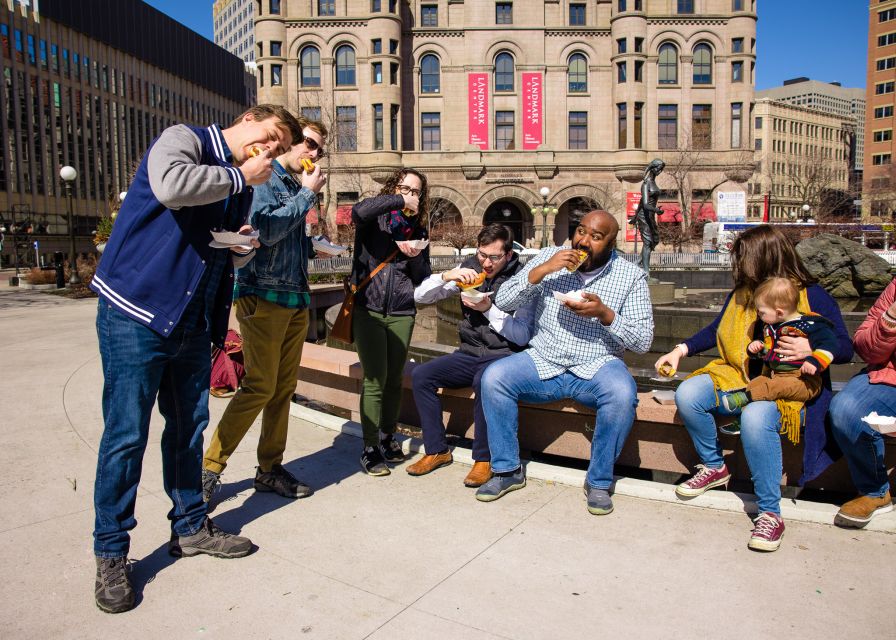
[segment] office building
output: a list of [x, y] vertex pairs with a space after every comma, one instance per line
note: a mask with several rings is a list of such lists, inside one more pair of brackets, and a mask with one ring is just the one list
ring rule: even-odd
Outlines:
[[168, 126], [178, 122], [206, 125], [213, 122], [228, 125], [246, 106], [243, 62], [140, 0], [94, 0], [74, 3], [67, 0], [43, 0], [29, 3], [5, 2], [0, 10], [0, 54], [3, 76], [0, 93], [5, 115], [0, 121], [0, 221], [9, 228], [13, 220], [32, 222], [34, 229], [52, 235], [68, 234], [66, 192], [59, 175], [60, 167], [71, 164], [79, 173], [72, 187], [76, 235], [83, 236], [78, 246], [90, 247], [87, 240], [99, 217], [109, 214], [109, 200], [128, 188], [129, 179], [152, 139]]
[[891, 220], [896, 210], [896, 177], [893, 166], [894, 146], [893, 134], [894, 124], [894, 106], [896, 102], [896, 0], [881, 0], [870, 2], [867, 78], [866, 85], [865, 142], [862, 208], [863, 216], [878, 216]]
[[748, 220], [758, 221], [767, 216], [771, 222], [786, 222], [808, 217], [829, 222], [834, 216], [849, 216], [852, 210], [853, 195], [850, 191], [850, 158], [856, 124], [852, 116], [841, 116], [818, 109], [763, 98], [756, 101], [754, 111], [754, 145], [757, 170], [748, 184]]
[[256, 0], [216, 0], [213, 7], [214, 39], [215, 43], [241, 59], [246, 63], [254, 63], [255, 59], [254, 36], [254, 21]]

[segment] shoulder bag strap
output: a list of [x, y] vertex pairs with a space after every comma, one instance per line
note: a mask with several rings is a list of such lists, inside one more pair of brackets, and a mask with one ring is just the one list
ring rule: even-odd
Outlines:
[[362, 282], [352, 288], [352, 292], [356, 293], [365, 286], [390, 262], [397, 256], [399, 250], [395, 250], [381, 263], [375, 268], [371, 272]]

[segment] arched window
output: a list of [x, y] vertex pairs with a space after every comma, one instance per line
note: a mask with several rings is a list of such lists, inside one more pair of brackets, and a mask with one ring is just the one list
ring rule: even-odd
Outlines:
[[693, 63], [693, 84], [712, 84], [712, 51], [708, 44], [699, 44], [694, 48]]
[[587, 61], [584, 55], [577, 53], [570, 56], [568, 63], [568, 92], [572, 93], [587, 92], [588, 88], [587, 75]]
[[320, 54], [318, 49], [313, 46], [308, 46], [302, 49], [300, 56], [301, 82], [302, 87], [320, 87]]
[[336, 59], [336, 86], [354, 86], [356, 82], [355, 51], [351, 46], [344, 45], [337, 48], [335, 57]]
[[495, 58], [495, 92], [509, 92], [514, 90], [514, 61], [512, 56], [508, 53], [502, 52]]
[[440, 64], [438, 59], [435, 55], [429, 54], [423, 56], [420, 63], [421, 69], [421, 93], [440, 93]]
[[676, 47], [669, 43], [665, 43], [659, 48], [658, 71], [658, 80], [659, 84], [678, 84], [678, 53]]

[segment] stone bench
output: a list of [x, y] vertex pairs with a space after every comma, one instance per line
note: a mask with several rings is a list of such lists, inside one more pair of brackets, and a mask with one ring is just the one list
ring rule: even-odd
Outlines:
[[[641, 392], [635, 422], [618, 461], [621, 465], [649, 470], [657, 479], [670, 480], [681, 474], [691, 473], [699, 460], [674, 405], [661, 405], [654, 400], [650, 392]], [[519, 438], [522, 452], [534, 451], [554, 455], [589, 460], [595, 411], [571, 400], [540, 405], [521, 404]], [[297, 394], [350, 412], [352, 420], [359, 421], [359, 404], [362, 374], [356, 352], [305, 343], [297, 383]], [[469, 388], [440, 390], [444, 422], [449, 433], [473, 438], [473, 391]], [[735, 479], [749, 481], [750, 473], [737, 436], [719, 435], [727, 463]], [[808, 486], [850, 492], [854, 491], [844, 460], [840, 460]], [[416, 363], [408, 362], [405, 369], [400, 421], [408, 425], [420, 426], [411, 386], [411, 373]], [[802, 465], [802, 447], [783, 442], [784, 484], [796, 486]], [[896, 466], [896, 442], [888, 438], [887, 454], [888, 470]]]

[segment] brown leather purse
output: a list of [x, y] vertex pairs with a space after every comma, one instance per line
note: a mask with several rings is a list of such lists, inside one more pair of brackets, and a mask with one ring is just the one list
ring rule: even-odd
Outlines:
[[371, 272], [360, 284], [356, 286], [348, 284], [348, 279], [343, 283], [346, 290], [346, 295], [333, 326], [327, 336], [337, 341], [347, 344], [353, 344], [352, 319], [355, 299], [355, 295], [371, 281], [384, 267], [396, 257], [398, 250], [396, 250], [374, 269]]

